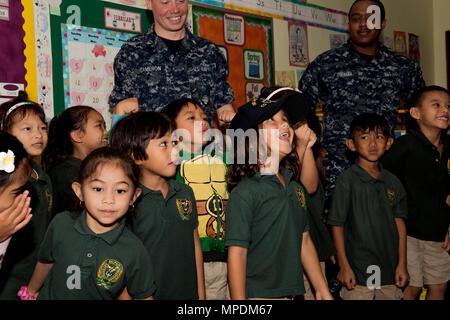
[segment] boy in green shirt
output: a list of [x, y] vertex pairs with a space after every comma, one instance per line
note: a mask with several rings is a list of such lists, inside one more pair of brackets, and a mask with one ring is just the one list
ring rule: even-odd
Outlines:
[[450, 170], [448, 136], [442, 131], [447, 129], [449, 116], [448, 108], [450, 101], [447, 89], [436, 86], [428, 86], [417, 92], [413, 98], [410, 114], [417, 125], [404, 136], [397, 139], [390, 150], [383, 159], [383, 164], [399, 178], [406, 188], [408, 204], [407, 239], [407, 249], [408, 271], [411, 276], [410, 282], [404, 293], [406, 300], [414, 300], [424, 284], [428, 286], [427, 299], [436, 299], [443, 300], [448, 281], [450, 277], [450, 257], [448, 253], [450, 246], [448, 231], [450, 221], [449, 198], [449, 174]]
[[118, 122], [113, 128], [111, 135], [111, 146], [121, 152], [131, 156], [140, 169], [140, 177], [139, 181], [142, 194], [136, 205], [136, 212], [134, 220], [130, 225], [131, 229], [142, 241], [147, 249], [154, 264], [155, 280], [157, 288], [155, 295], [155, 300], [193, 300], [205, 298], [203, 267], [203, 257], [197, 228], [198, 224], [197, 207], [192, 189], [183, 183], [176, 181], [172, 178], [176, 171], [175, 157], [173, 153], [176, 142], [172, 139], [173, 125], [169, 118], [159, 112], [138, 112], [129, 115]]
[[352, 151], [357, 153], [357, 162], [340, 176], [337, 181], [328, 218], [328, 224], [332, 225], [332, 233], [337, 252], [338, 263], [340, 268], [337, 278], [344, 286], [341, 291], [341, 297], [345, 300], [400, 300], [402, 295], [401, 288], [408, 282], [409, 277], [406, 266], [406, 229], [404, 220], [407, 216], [406, 203], [406, 194], [401, 183], [396, 177], [381, 166], [379, 160], [392, 143], [389, 125], [384, 118], [376, 114], [362, 114], [354, 119], [350, 126], [350, 137], [346, 141], [347, 147]]

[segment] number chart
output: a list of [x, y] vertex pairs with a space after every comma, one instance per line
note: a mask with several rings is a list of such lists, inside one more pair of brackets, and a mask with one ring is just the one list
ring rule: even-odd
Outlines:
[[115, 57], [123, 43], [133, 36], [134, 34], [103, 29], [72, 25], [61, 24], [62, 43], [64, 94], [65, 109], [75, 105], [88, 105], [97, 109], [103, 116], [108, 128], [110, 127], [111, 115], [107, 108], [109, 95], [114, 86], [114, 71], [113, 66]]

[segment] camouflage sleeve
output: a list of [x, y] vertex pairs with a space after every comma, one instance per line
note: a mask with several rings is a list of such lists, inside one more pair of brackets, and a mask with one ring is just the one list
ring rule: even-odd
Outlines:
[[217, 69], [213, 71], [215, 74], [214, 95], [213, 99], [215, 110], [227, 104], [231, 104], [235, 99], [233, 91], [228, 81], [227, 70], [227, 63], [225, 58], [218, 48], [218, 47], [214, 45], [214, 54], [210, 56], [216, 57], [215, 58]]
[[310, 63], [299, 81], [298, 89], [305, 93], [311, 105], [311, 106], [315, 106], [319, 103], [320, 99], [319, 79], [320, 73], [320, 64], [317, 59]]
[[136, 63], [131, 60], [132, 55], [127, 49], [126, 45], [121, 48], [114, 60], [114, 87], [109, 97], [108, 103], [110, 106], [110, 108], [114, 108], [116, 104], [125, 99], [133, 97], [138, 97], [137, 87], [134, 82], [135, 75], [133, 71], [134, 69], [133, 67]]
[[401, 98], [404, 102], [409, 103], [411, 98], [415, 92], [423, 88], [425, 84], [420, 66], [417, 62], [412, 61], [410, 69], [409, 67], [409, 72], [407, 72], [407, 78], [405, 79], [405, 83], [404, 90], [402, 94]]

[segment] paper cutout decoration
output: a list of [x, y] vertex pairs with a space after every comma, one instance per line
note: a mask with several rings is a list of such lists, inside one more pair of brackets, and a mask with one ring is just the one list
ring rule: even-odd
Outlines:
[[264, 83], [260, 83], [248, 82], [246, 84], [246, 102], [248, 102], [255, 98], [258, 98], [261, 92], [261, 90], [264, 86]]
[[276, 84], [277, 86], [290, 87], [294, 88], [297, 87], [295, 79], [295, 74], [294, 70], [290, 70], [286, 71], [276, 71]]
[[413, 60], [419, 62], [420, 60], [420, 55], [419, 40], [419, 36], [414, 34], [409, 33], [409, 57]]
[[289, 62], [291, 66], [306, 67], [309, 63], [308, 45], [307, 34], [307, 30], [306, 25], [290, 22], [288, 23], [289, 33]]
[[407, 45], [406, 34], [405, 32], [395, 31], [394, 32], [394, 50], [397, 52], [407, 55]]

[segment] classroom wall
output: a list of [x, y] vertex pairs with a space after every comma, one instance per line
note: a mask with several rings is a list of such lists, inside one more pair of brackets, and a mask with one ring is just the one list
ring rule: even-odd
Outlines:
[[[445, 31], [450, 29], [450, 0], [383, 0], [386, 10], [387, 25], [381, 36], [393, 38], [393, 31], [402, 31], [415, 34], [419, 36], [419, 40], [421, 55], [420, 63], [426, 83], [446, 86], [445, 53]], [[299, 69], [289, 65], [289, 57], [288, 21], [274, 19], [273, 23], [274, 27], [275, 71]], [[338, 32], [311, 26], [307, 26], [310, 62], [314, 60], [319, 54], [330, 49], [329, 35]], [[333, 9], [347, 12], [354, 0], [308, 0], [309, 3]]]
[[434, 84], [439, 85], [443, 87], [447, 87], [446, 60], [446, 53], [445, 32], [450, 30], [450, 0], [433, 0], [433, 38], [434, 44], [433, 49], [434, 59], [433, 63], [434, 75], [434, 81], [428, 84]]

